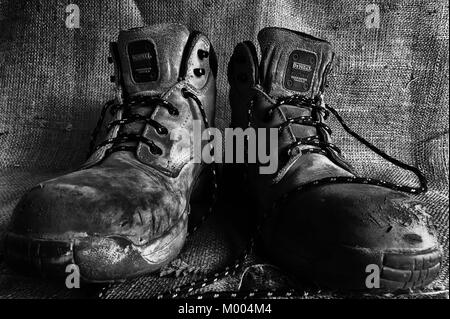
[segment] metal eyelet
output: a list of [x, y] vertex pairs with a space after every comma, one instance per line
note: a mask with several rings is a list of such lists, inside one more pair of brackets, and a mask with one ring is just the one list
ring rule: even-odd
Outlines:
[[194, 68], [194, 72], [193, 70], [195, 76], [200, 77], [205, 75], [206, 74], [206, 70], [203, 68], [196, 68], [195, 70]]
[[179, 116], [179, 112], [178, 109], [174, 108], [173, 109], [169, 109], [168, 112], [171, 116]]
[[181, 91], [181, 93], [184, 98], [188, 98], [188, 90], [186, 88], [182, 88]]
[[197, 53], [199, 58], [202, 60], [208, 58], [209, 56], [209, 52], [201, 49], [199, 49]]
[[157, 128], [156, 129], [157, 133], [160, 135], [167, 135], [168, 133], [168, 129], [166, 127], [162, 126], [161, 126]]
[[154, 145], [150, 147], [150, 152], [154, 155], [158, 155], [158, 156], [162, 155], [162, 151], [161, 148], [157, 147], [159, 146]]

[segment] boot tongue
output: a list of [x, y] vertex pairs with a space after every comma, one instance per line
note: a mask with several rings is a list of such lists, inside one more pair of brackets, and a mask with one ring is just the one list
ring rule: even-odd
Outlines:
[[261, 70], [262, 84], [268, 94], [276, 98], [295, 94], [302, 95], [311, 98], [323, 91], [326, 75], [329, 70], [334, 54], [332, 50], [331, 45], [327, 42], [302, 33], [280, 28], [271, 28], [262, 29], [258, 35], [258, 40], [260, 44], [262, 52]]
[[[177, 24], [161, 24], [120, 31], [117, 42], [118, 56], [120, 63], [120, 73], [119, 75], [122, 79], [123, 88], [126, 94], [131, 97], [142, 96], [146, 95], [153, 96], [160, 96], [178, 82], [183, 53], [186, 44], [189, 36], [189, 31], [183, 25]], [[122, 117], [127, 117], [135, 115], [140, 115], [146, 117], [150, 117], [154, 109], [148, 105], [138, 103], [137, 105], [131, 106]], [[142, 121], [135, 121], [122, 126], [121, 134], [142, 134], [147, 125]], [[126, 146], [136, 146], [138, 142], [124, 142], [119, 145]], [[118, 152], [112, 154], [110, 158], [118, 157]]]
[[118, 52], [120, 60], [124, 89], [128, 95], [132, 96], [139, 95], [160, 95], [172, 86], [178, 81], [183, 52], [189, 36], [189, 32], [183, 25], [177, 24], [160, 24], [151, 26], [120, 31], [118, 39]]

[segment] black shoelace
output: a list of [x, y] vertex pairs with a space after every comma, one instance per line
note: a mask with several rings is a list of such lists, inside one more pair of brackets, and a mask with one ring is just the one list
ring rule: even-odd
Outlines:
[[[288, 155], [291, 156], [293, 151], [297, 146], [304, 145], [316, 146], [317, 148], [302, 149], [302, 154], [314, 152], [324, 154], [322, 155], [327, 155], [327, 148], [330, 148], [334, 150], [340, 155], [341, 151], [335, 144], [323, 141], [319, 135], [314, 136], [310, 136], [303, 138], [296, 138], [295, 142], [288, 146], [287, 151]], [[329, 112], [326, 108], [322, 107], [318, 99], [309, 99], [302, 96], [291, 96], [291, 97], [279, 99], [277, 104], [268, 110], [268, 116], [271, 116], [274, 110], [283, 105], [292, 105], [300, 107], [307, 107], [316, 112], [324, 114], [324, 121], [329, 117]], [[317, 129], [324, 129], [329, 135], [333, 134], [331, 128], [321, 121], [314, 120], [312, 116], [301, 116], [293, 118], [289, 118], [284, 122], [278, 126], [280, 132], [291, 124], [297, 124], [314, 127]]]
[[[179, 111], [174, 105], [160, 97], [150, 96], [138, 96], [126, 100], [121, 104], [116, 104], [114, 100], [106, 102], [102, 108], [100, 117], [94, 130], [91, 136], [90, 147], [89, 153], [91, 154], [100, 148], [107, 145], [112, 145], [107, 151], [107, 155], [118, 151], [126, 151], [135, 152], [136, 146], [121, 144], [131, 142], [140, 142], [148, 145], [151, 153], [155, 155], [161, 155], [162, 151], [160, 147], [156, 145], [153, 141], [140, 134], [134, 133], [120, 133], [116, 136], [105, 140], [95, 146], [96, 139], [102, 125], [108, 109], [113, 116], [118, 110], [123, 109], [128, 114], [118, 120], [111, 121], [106, 127], [107, 132], [114, 127], [119, 126], [119, 130], [124, 125], [136, 122], [143, 122], [155, 128], [156, 132], [161, 135], [166, 135], [169, 133], [167, 128], [158, 122], [150, 118], [150, 116], [145, 116], [138, 114], [130, 113], [130, 108], [138, 106], [148, 107], [153, 109], [159, 106], [166, 108], [169, 114], [175, 117], [179, 115]], [[184, 98], [194, 100], [198, 107], [202, 116], [205, 127], [209, 129], [209, 125], [203, 105], [196, 95], [186, 89], [182, 89], [182, 94]]]
[[[128, 114], [124, 116], [120, 119], [111, 121], [106, 127], [107, 132], [114, 127], [119, 126], [119, 132], [121, 126], [136, 122], [144, 122], [155, 128], [158, 134], [166, 136], [169, 132], [167, 128], [158, 122], [150, 118], [152, 112], [147, 116], [142, 115], [129, 112], [131, 108], [137, 106], [148, 107], [153, 109], [158, 106], [166, 108], [170, 116], [179, 117], [179, 110], [172, 104], [160, 97], [148, 96], [139, 96], [126, 100], [123, 104], [118, 104], [113, 100], [106, 102], [102, 108], [101, 114], [96, 126], [91, 136], [90, 149], [90, 154], [107, 145], [112, 145], [106, 152], [105, 156], [118, 151], [126, 151], [135, 152], [137, 145], [123, 145], [123, 143], [130, 142], [142, 142], [149, 146], [151, 153], [157, 155], [162, 155], [162, 150], [154, 142], [138, 133], [118, 133], [116, 137], [110, 138], [103, 141], [96, 146], [95, 145], [96, 138], [100, 130], [107, 112], [109, 110], [112, 116], [121, 109], [126, 110]], [[210, 206], [207, 213], [203, 215], [200, 221], [191, 227], [193, 233], [199, 226], [206, 221], [207, 217], [211, 215], [217, 198], [218, 187], [217, 182], [217, 168], [215, 162], [212, 165], [212, 175], [213, 173], [212, 184], [213, 192]], [[181, 89], [182, 96], [186, 99], [193, 99], [199, 110], [206, 130], [210, 127], [206, 112], [200, 99], [193, 93], [185, 88]], [[215, 151], [211, 144], [211, 152]], [[210, 136], [210, 142], [213, 137]]]
[[[275, 105], [268, 110], [268, 117], [276, 109], [287, 104], [303, 108], [311, 109], [311, 114], [318, 112], [322, 114], [325, 121], [328, 117], [332, 113], [347, 133], [348, 133], [375, 153], [396, 166], [414, 173], [418, 178], [420, 185], [419, 187], [411, 187], [404, 185], [400, 185], [385, 181], [370, 178], [356, 177], [330, 177], [308, 183], [299, 187], [295, 191], [312, 186], [334, 183], [354, 183], [369, 184], [386, 187], [396, 190], [414, 194], [422, 193], [427, 191], [427, 181], [425, 177], [419, 169], [402, 162], [392, 157], [379, 149], [355, 132], [349, 128], [337, 111], [327, 104], [323, 106], [319, 97], [312, 99], [297, 95], [284, 98], [280, 98]], [[304, 138], [297, 138], [292, 144], [288, 146], [288, 155], [292, 156], [292, 150], [298, 146], [303, 145], [315, 146], [317, 148], [310, 148], [301, 150], [301, 154], [312, 153], [319, 153], [326, 156], [330, 156], [330, 150], [334, 150], [341, 155], [341, 150], [334, 144], [324, 141], [323, 137], [316, 135]], [[332, 130], [324, 123], [319, 120], [315, 120], [312, 116], [299, 116], [301, 117], [289, 118], [278, 127], [280, 131], [292, 124], [297, 124], [315, 127], [319, 132], [322, 128], [331, 136]], [[283, 198], [289, 196], [288, 192]]]

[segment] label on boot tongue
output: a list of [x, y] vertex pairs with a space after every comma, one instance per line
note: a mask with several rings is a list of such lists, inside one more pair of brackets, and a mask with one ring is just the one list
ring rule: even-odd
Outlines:
[[131, 68], [131, 72], [133, 79], [136, 83], [152, 82], [158, 80], [158, 67], [156, 53], [154, 45], [150, 41], [144, 40], [139, 40], [128, 44], [128, 54]]
[[291, 53], [289, 57], [285, 75], [284, 84], [286, 89], [295, 91], [300, 92], [306, 92], [310, 90], [312, 82], [316, 68], [317, 60], [316, 54], [312, 52], [301, 50], [296, 50]]

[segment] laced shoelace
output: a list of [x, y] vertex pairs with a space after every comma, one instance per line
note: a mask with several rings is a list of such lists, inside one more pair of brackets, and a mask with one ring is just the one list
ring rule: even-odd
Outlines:
[[[111, 145], [107, 152], [109, 154], [118, 151], [135, 151], [136, 146], [126, 145], [120, 145], [129, 142], [140, 142], [148, 145], [152, 154], [157, 155], [161, 155], [162, 151], [160, 147], [156, 145], [153, 141], [138, 133], [120, 133], [116, 136], [105, 140], [95, 146], [97, 136], [100, 131], [108, 109], [109, 109], [112, 116], [121, 109], [129, 113], [120, 119], [111, 121], [106, 127], [107, 132], [114, 127], [119, 126], [119, 133], [121, 127], [125, 125], [137, 122], [143, 122], [155, 128], [156, 132], [161, 135], [167, 135], [169, 132], [167, 128], [158, 122], [149, 117], [134, 113], [130, 113], [130, 109], [135, 106], [144, 106], [154, 109], [159, 106], [167, 109], [169, 115], [176, 117], [179, 115], [179, 111], [174, 105], [160, 97], [150, 96], [139, 96], [133, 97], [125, 101], [121, 104], [117, 104], [114, 100], [109, 101], [104, 104], [101, 111], [100, 117], [94, 130], [91, 136], [89, 152], [91, 154], [106, 145]], [[195, 101], [201, 113], [205, 127], [209, 128], [208, 120], [202, 103], [196, 95], [186, 89], [182, 89], [182, 96], [187, 99], [191, 99]]]
[[[370, 178], [358, 177], [331, 177], [311, 182], [296, 188], [293, 192], [312, 186], [334, 183], [355, 183], [368, 184], [386, 187], [394, 190], [401, 191], [413, 194], [419, 194], [427, 191], [427, 181], [424, 175], [418, 168], [411, 166], [392, 157], [381, 150], [372, 144], [355, 132], [345, 123], [343, 119], [336, 110], [327, 104], [323, 104], [321, 97], [309, 98], [297, 95], [293, 95], [285, 98], [280, 98], [275, 105], [268, 110], [267, 116], [270, 117], [274, 110], [279, 108], [284, 105], [291, 105], [303, 108], [311, 109], [311, 113], [316, 112], [323, 114], [323, 119], [326, 120], [331, 112], [334, 116], [348, 134], [352, 136], [375, 153], [396, 166], [413, 173], [417, 176], [420, 186], [418, 187], [412, 187], [404, 185], [395, 184], [387, 181]], [[302, 155], [309, 153], [319, 153], [326, 156], [330, 156], [330, 149], [341, 155], [341, 151], [335, 144], [327, 142], [319, 135], [302, 138], [298, 138], [286, 148], [290, 157], [294, 148], [301, 145], [315, 146], [315, 148], [307, 148], [301, 150]], [[288, 119], [277, 127], [281, 131], [292, 124], [299, 124], [314, 127], [319, 131], [323, 129], [331, 136], [332, 130], [326, 124], [319, 120], [315, 120], [312, 116], [301, 116]], [[291, 192], [285, 194], [282, 198], [287, 198]]]
[[[113, 146], [106, 151], [105, 156], [118, 151], [127, 151], [134, 152], [137, 146], [125, 145], [119, 145], [128, 142], [142, 142], [149, 146], [151, 152], [156, 155], [162, 155], [162, 150], [153, 141], [137, 133], [120, 133], [115, 137], [107, 139], [95, 146], [96, 138], [102, 127], [108, 108], [112, 116], [121, 109], [129, 110], [132, 106], [145, 106], [153, 108], [160, 106], [166, 108], [170, 116], [179, 116], [179, 110], [172, 104], [160, 97], [148, 96], [139, 96], [128, 100], [121, 104], [117, 104], [114, 100], [110, 100], [103, 105], [99, 119], [95, 128], [91, 135], [90, 148], [89, 154], [91, 154], [103, 146], [111, 144]], [[120, 119], [111, 121], [106, 127], [107, 132], [115, 126], [120, 126], [136, 122], [143, 122], [148, 124], [155, 128], [158, 134], [165, 135], [169, 133], [167, 128], [158, 122], [150, 118], [150, 115], [146, 116], [138, 114], [132, 113]], [[213, 189], [211, 202], [207, 214], [203, 215], [200, 221], [191, 227], [192, 232], [196, 231], [201, 224], [203, 224], [212, 213], [217, 197], [218, 188], [217, 181], [217, 168], [214, 162], [212, 166], [213, 181], [212, 179]], [[182, 96], [186, 99], [192, 99], [196, 104], [200, 112], [206, 130], [210, 127], [206, 112], [200, 99], [193, 93], [185, 88], [181, 89]], [[213, 147], [211, 143], [211, 152], [213, 152]]]
[[[420, 184], [420, 188], [415, 188], [402, 185], [398, 185], [384, 181], [369, 178], [355, 177], [332, 177], [314, 181], [301, 186], [285, 194], [273, 203], [271, 213], [273, 213], [278, 205], [282, 204], [287, 198], [301, 190], [311, 187], [325, 184], [340, 183], [353, 183], [370, 184], [389, 188], [414, 194], [418, 194], [427, 191], [427, 182], [420, 170], [395, 159], [377, 148], [358, 134], [350, 129], [336, 110], [326, 104], [322, 105], [320, 98], [309, 99], [302, 96], [293, 96], [285, 98], [279, 99], [276, 104], [268, 110], [267, 116], [270, 117], [273, 111], [285, 104], [301, 107], [307, 107], [322, 113], [325, 121], [331, 112], [347, 132], [363, 144], [380, 156], [399, 167], [413, 172], [418, 177]], [[217, 272], [213, 275], [178, 287], [168, 292], [159, 295], [158, 298], [175, 298], [184, 297], [183, 293], [185, 294], [213, 283], [225, 276], [236, 273], [245, 263], [246, 259], [253, 249], [256, 239], [262, 228], [262, 222], [268, 218], [270, 213], [264, 215], [263, 220], [255, 227], [255, 233], [239, 258], [230, 266], [225, 267], [221, 272]], [[289, 289], [245, 292], [209, 292], [198, 294], [188, 297], [196, 299], [213, 298], [226, 298], [230, 299], [239, 298], [292, 298], [296, 296], [302, 296], [302, 292], [297, 292], [296, 289], [288, 288]], [[294, 148], [300, 145], [308, 145], [318, 147], [302, 150], [302, 154], [313, 153], [319, 153], [325, 155], [329, 155], [329, 148], [341, 154], [340, 149], [335, 145], [331, 143], [323, 141], [320, 136], [316, 135], [310, 137], [298, 139], [288, 146], [288, 153], [291, 157]], [[289, 125], [294, 123], [311, 126], [318, 128], [322, 128], [331, 135], [332, 131], [325, 123], [315, 120], [310, 116], [302, 116], [288, 119], [278, 127], [280, 131]]]
[[[341, 154], [341, 151], [335, 144], [323, 141], [319, 135], [316, 135], [303, 138], [296, 138], [296, 141], [290, 144], [287, 149], [288, 156], [292, 156], [292, 152], [297, 146], [304, 145], [315, 146], [319, 148], [310, 148], [301, 150], [302, 154], [310, 153], [312, 152], [327, 155], [326, 149], [331, 148], [339, 154]], [[309, 99], [302, 96], [290, 96], [290, 97], [278, 99], [278, 103], [269, 109], [267, 114], [268, 118], [272, 115], [274, 110], [284, 105], [293, 105], [301, 107], [307, 107], [316, 112], [324, 114], [324, 121], [329, 117], [329, 111], [321, 105], [319, 99]], [[278, 126], [280, 132], [292, 124], [297, 124], [314, 127], [318, 130], [320, 128], [324, 130], [330, 135], [332, 134], [331, 128], [323, 122], [316, 120], [311, 116], [300, 116], [293, 118], [289, 118], [284, 122]]]
[[[97, 136], [101, 129], [105, 117], [108, 109], [112, 116], [121, 109], [125, 109], [138, 104], [146, 105], [150, 107], [160, 106], [165, 107], [171, 116], [179, 116], [179, 111], [175, 106], [159, 97], [144, 96], [131, 99], [122, 104], [118, 104], [113, 100], [108, 101], [103, 105], [99, 119], [95, 128], [91, 135], [90, 148], [90, 154], [102, 147], [109, 144], [114, 145], [109, 149], [108, 153], [125, 150], [134, 151], [136, 147], [132, 146], [117, 145], [125, 142], [134, 141], [138, 141], [146, 143], [150, 148], [155, 147], [159, 148], [154, 142], [138, 134], [118, 134], [116, 137], [105, 140], [95, 146]], [[213, 276], [194, 281], [181, 287], [176, 288], [158, 296], [158, 299], [166, 297], [176, 298], [181, 291], [189, 292], [196, 288], [204, 287], [208, 283], [216, 281], [220, 278], [236, 272], [241, 264], [236, 262], [231, 266], [226, 267], [223, 271], [215, 273]], [[113, 120], [105, 127], [109, 130], [116, 126], [120, 126], [139, 121], [142, 121], [154, 127], [161, 134], [168, 134], [167, 128], [147, 116], [143, 116], [138, 114], [132, 114], [119, 120]], [[214, 162], [212, 166], [213, 182], [213, 189], [211, 201], [208, 211], [197, 224], [191, 227], [191, 232], [187, 234], [187, 237], [198, 229], [207, 219], [212, 214], [217, 198], [218, 187], [217, 182], [217, 168]], [[183, 88], [181, 91], [183, 97], [187, 99], [192, 99], [196, 104], [199, 110], [206, 129], [210, 127], [206, 112], [200, 99], [193, 93], [188, 90]], [[113, 284], [112, 283], [103, 287], [99, 295], [100, 298]], [[239, 258], [243, 260], [247, 257], [247, 252], [244, 257]], [[211, 151], [213, 151], [213, 147], [211, 143]], [[160, 152], [156, 151], [157, 155]]]

